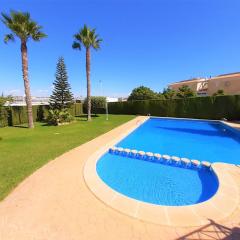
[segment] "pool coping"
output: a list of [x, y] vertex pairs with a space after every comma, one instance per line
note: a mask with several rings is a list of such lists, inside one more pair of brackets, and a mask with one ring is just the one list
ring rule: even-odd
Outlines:
[[86, 160], [83, 171], [84, 181], [97, 198], [110, 207], [122, 213], [140, 220], [162, 225], [184, 227], [191, 227], [204, 225], [209, 223], [210, 220], [217, 221], [225, 219], [232, 214], [239, 205], [239, 190], [231, 174], [228, 169], [231, 164], [219, 163], [213, 163], [211, 166], [219, 181], [219, 187], [215, 195], [207, 201], [193, 205], [181, 206], [164, 206], [147, 203], [130, 198], [114, 190], [104, 183], [98, 175], [96, 171], [96, 164], [100, 157], [110, 148], [132, 132], [148, 119], [148, 117], [139, 116], [129, 122], [125, 125], [124, 129], [120, 135], [116, 136], [113, 135], [113, 139], [97, 150]]

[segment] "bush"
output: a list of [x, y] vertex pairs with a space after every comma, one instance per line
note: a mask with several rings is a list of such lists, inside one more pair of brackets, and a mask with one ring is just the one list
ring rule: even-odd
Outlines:
[[219, 96], [197, 97], [178, 99], [164, 100], [153, 100], [133, 101], [110, 103], [108, 105], [109, 113], [114, 114], [126, 114], [145, 115], [150, 114], [154, 116], [169, 117], [191, 118], [210, 119], [220, 119], [225, 118], [231, 120], [235, 120], [240, 119], [240, 95], [233, 95], [235, 96], [227, 95], [223, 96]]
[[222, 89], [220, 89], [211, 96], [221, 96], [225, 95], [224, 90]]
[[49, 112], [48, 116], [47, 121], [49, 125], [53, 125], [57, 126], [64, 123], [68, 123], [74, 120], [73, 116], [68, 112], [68, 109], [59, 110], [57, 109], [50, 109]]

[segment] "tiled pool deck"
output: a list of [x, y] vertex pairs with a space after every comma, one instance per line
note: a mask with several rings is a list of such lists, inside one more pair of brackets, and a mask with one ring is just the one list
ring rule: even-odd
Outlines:
[[[118, 139], [123, 137], [130, 131], [138, 126], [146, 118], [138, 117], [125, 124], [95, 139], [72, 150], [49, 163], [37, 171], [24, 181], [4, 200], [0, 204], [0, 239], [6, 240], [17, 239], [32, 240], [55, 239], [60, 240], [99, 239], [110, 240], [121, 239], [154, 239], [158, 240], [179, 239], [240, 239], [240, 206], [239, 202], [240, 180], [240, 167], [231, 165], [215, 165], [214, 169], [219, 177], [223, 190], [209, 201], [212, 205], [207, 212], [204, 207], [193, 215], [188, 211], [176, 210], [164, 210], [161, 216], [163, 225], [151, 223], [153, 218], [140, 206], [132, 208], [126, 202], [125, 206], [136, 217], [131, 217], [113, 209], [95, 196], [86, 184], [83, 175], [84, 169], [86, 174], [85, 162], [96, 158], [104, 148], [108, 148]], [[112, 200], [119, 205], [123, 205], [116, 195]], [[154, 211], [153, 215], [158, 218], [158, 212]], [[144, 215], [148, 221], [142, 220]], [[191, 227], [199, 224], [203, 226]], [[198, 224], [187, 224], [194, 222]], [[201, 221], [197, 222], [200, 216]]]

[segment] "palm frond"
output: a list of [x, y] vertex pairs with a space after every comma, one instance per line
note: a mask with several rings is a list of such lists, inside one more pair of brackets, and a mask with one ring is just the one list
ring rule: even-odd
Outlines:
[[96, 50], [100, 49], [100, 45], [103, 40], [100, 38], [96, 40], [93, 44], [93, 48]]
[[4, 13], [1, 13], [1, 14], [3, 18], [1, 21], [5, 24], [5, 25], [13, 23], [12, 22], [12, 21], [11, 17]]
[[14, 41], [15, 39], [14, 40], [14, 35], [12, 34], [6, 34], [4, 38], [4, 42], [7, 43], [10, 41]]
[[39, 41], [43, 38], [47, 37], [48, 36], [44, 33], [40, 31], [37, 32], [36, 31], [33, 35], [32, 33], [32, 39], [35, 41]]
[[98, 34], [96, 34], [96, 30], [94, 27], [93, 29], [89, 28], [85, 23], [84, 26], [78, 33], [74, 35], [75, 41], [76, 42], [83, 45], [86, 49], [87, 48], [93, 47], [94, 49], [98, 49], [100, 48], [100, 44], [102, 41], [103, 40], [99, 38]]
[[78, 49], [81, 50], [81, 46], [80, 43], [79, 43], [75, 41], [74, 41], [72, 45], [73, 50], [74, 49]]
[[31, 37], [34, 41], [38, 41], [42, 38], [47, 36], [46, 34], [41, 31], [42, 27], [43, 26], [38, 25], [37, 22], [33, 21], [30, 16], [30, 13], [26, 12], [12, 11], [11, 10], [9, 15], [8, 15], [4, 13], [0, 14], [2, 15], [2, 21], [12, 32], [12, 34], [18, 37], [22, 40], [27, 41]]
[[82, 42], [80, 41], [82, 41], [82, 37], [80, 33], [80, 32], [74, 35], [75, 40]]

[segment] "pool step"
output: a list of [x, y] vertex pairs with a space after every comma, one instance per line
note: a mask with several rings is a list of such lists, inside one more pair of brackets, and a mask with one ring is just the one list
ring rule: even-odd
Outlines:
[[192, 168], [199, 169], [206, 168], [206, 169], [211, 167], [211, 163], [207, 162], [208, 161], [191, 160], [187, 158], [181, 158], [176, 156], [162, 155], [158, 153], [156, 153], [140, 151], [133, 149], [123, 148], [114, 146], [114, 147], [109, 148], [109, 153], [128, 157], [140, 159], [148, 161], [159, 162], [165, 164], [188, 168]]

